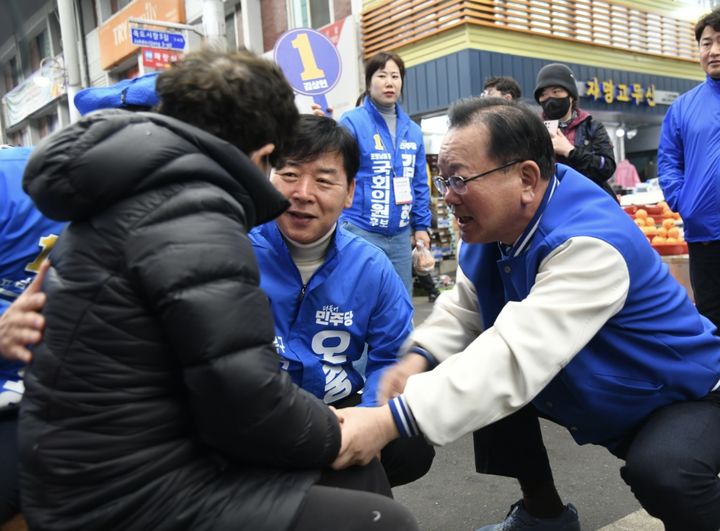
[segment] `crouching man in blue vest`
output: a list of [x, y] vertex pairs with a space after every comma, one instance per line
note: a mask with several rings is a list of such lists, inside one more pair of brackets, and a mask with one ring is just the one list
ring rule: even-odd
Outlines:
[[554, 164], [551, 140], [540, 119], [528, 108], [496, 98], [462, 100], [450, 110], [450, 127], [439, 154], [440, 173], [434, 182], [457, 218], [463, 240], [455, 289], [440, 296], [430, 316], [407, 339], [402, 360], [382, 377], [381, 392], [390, 402], [378, 408], [352, 408], [341, 411], [343, 443], [335, 468], [366, 462], [389, 440], [420, 434], [435, 445], [443, 445], [476, 430], [476, 466], [479, 472], [517, 477], [524, 495], [501, 524], [486, 526], [482, 530], [579, 530], [576, 508], [563, 504], [555, 487], [537, 417], [545, 417], [567, 428], [579, 444], [600, 444], [626, 462], [620, 473], [644, 508], [673, 531], [720, 529], [720, 399], [720, 340], [711, 321], [701, 316], [634, 223], [604, 191], [569, 167]]
[[[413, 307], [406, 289], [390, 261], [381, 250], [337, 224], [341, 211], [352, 203], [359, 160], [357, 142], [346, 130], [330, 118], [306, 115], [301, 117], [297, 134], [272, 173], [271, 182], [290, 202], [290, 208], [275, 220], [253, 230], [250, 235], [261, 272], [261, 287], [269, 296], [276, 329], [276, 344], [282, 367], [288, 371], [295, 383], [336, 408], [358, 405], [377, 405], [379, 379], [385, 370], [396, 363], [399, 349], [412, 328]], [[392, 486], [408, 483], [424, 475], [432, 464], [434, 449], [420, 438], [394, 443], [383, 450], [382, 461]]]

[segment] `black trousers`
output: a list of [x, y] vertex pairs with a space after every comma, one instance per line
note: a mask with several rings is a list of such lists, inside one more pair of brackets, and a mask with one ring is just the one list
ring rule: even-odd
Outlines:
[[17, 410], [2, 410], [0, 414], [0, 526], [20, 511], [18, 455], [17, 446]]
[[720, 329], [720, 241], [712, 241], [688, 243], [690, 279], [694, 294], [696, 306], [699, 312], [708, 318]]
[[310, 488], [295, 518], [291, 531], [365, 531], [369, 529], [380, 531], [415, 531], [419, 528], [412, 514], [403, 506], [393, 500], [389, 484], [380, 462], [376, 459], [364, 467], [353, 467], [340, 471], [326, 470], [317, 484]]
[[[663, 521], [667, 531], [717, 531], [720, 527], [720, 398], [720, 392], [713, 392], [701, 400], [680, 402], [663, 407], [654, 412], [614, 453], [625, 461], [620, 474], [647, 512]], [[508, 417], [473, 434], [477, 472], [513, 477], [523, 480], [552, 480], [552, 474], [543, 442], [536, 410], [530, 405]]]
[[417, 284], [425, 290], [428, 296], [432, 296], [437, 297], [440, 293], [438, 289], [435, 285], [432, 277], [429, 273], [428, 275], [416, 275]]
[[[429, 470], [434, 459], [435, 453], [434, 447], [427, 443], [421, 436], [405, 439], [396, 439], [388, 444], [381, 452], [381, 462], [387, 475], [391, 487], [403, 485], [414, 481], [425, 475]], [[361, 399], [361, 395], [355, 394], [332, 404], [337, 409], [359, 405]]]

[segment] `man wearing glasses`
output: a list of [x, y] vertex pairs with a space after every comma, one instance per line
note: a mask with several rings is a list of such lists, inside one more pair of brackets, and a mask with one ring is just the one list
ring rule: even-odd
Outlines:
[[645, 509], [672, 530], [717, 530], [720, 526], [720, 446], [714, 443], [720, 436], [720, 337], [714, 335], [715, 327], [697, 311], [642, 234], [611, 197], [585, 177], [565, 165], [555, 165], [551, 140], [541, 120], [528, 108], [497, 98], [477, 98], [458, 102], [450, 111], [450, 127], [439, 153], [440, 176], [434, 182], [456, 215], [463, 240], [455, 289], [439, 297], [431, 315], [408, 337], [401, 362], [386, 372], [380, 387], [389, 404], [380, 407], [340, 411], [343, 443], [335, 468], [368, 461], [388, 440], [422, 434], [432, 443], [441, 446], [475, 430], [476, 469], [481, 472], [518, 478], [523, 495], [501, 524], [486, 526], [481, 530], [580, 530], [579, 514], [571, 504], [564, 505], [555, 487], [537, 418], [545, 417], [567, 428], [579, 444], [600, 444], [626, 462], [620, 473]]

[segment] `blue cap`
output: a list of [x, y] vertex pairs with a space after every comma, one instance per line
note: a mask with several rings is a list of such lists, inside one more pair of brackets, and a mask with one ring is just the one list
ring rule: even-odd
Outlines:
[[158, 72], [154, 72], [133, 79], [123, 80], [113, 85], [106, 87], [91, 87], [79, 91], [74, 98], [74, 104], [82, 115], [97, 110], [111, 108], [144, 107], [149, 109], [159, 102], [155, 87]]

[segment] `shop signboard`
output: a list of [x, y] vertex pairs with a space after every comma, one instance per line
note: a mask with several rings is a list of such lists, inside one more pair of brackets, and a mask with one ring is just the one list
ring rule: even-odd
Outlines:
[[637, 82], [619, 82], [612, 79], [600, 79], [594, 77], [589, 80], [580, 83], [578, 88], [581, 96], [598, 101], [603, 101], [608, 104], [618, 103], [636, 106], [644, 105], [648, 107], [654, 107], [658, 104], [669, 105], [679, 94], [675, 92], [657, 90], [654, 83], [645, 84]]
[[133, 45], [161, 49], [165, 49], [182, 51], [185, 47], [186, 43], [184, 35], [180, 33], [133, 27], [131, 30], [131, 41]]
[[57, 69], [59, 73], [49, 78], [46, 72], [37, 71], [19, 85], [5, 95], [2, 99], [5, 115], [5, 122], [7, 127], [11, 127], [66, 93], [65, 78], [63, 74], [62, 57], [53, 59], [59, 63]]
[[681, 95], [677, 92], [671, 91], [667, 91], [655, 90], [655, 100], [657, 104], [670, 105]]
[[105, 70], [111, 69], [115, 65], [138, 52], [139, 46], [132, 42], [132, 34], [128, 19], [133, 18], [163, 22], [185, 23], [185, 5], [184, 0], [147, 0], [132, 2], [116, 13], [97, 29], [100, 47], [100, 67]]
[[151, 48], [142, 48], [142, 63], [146, 73], [152, 70], [164, 70], [170, 67], [174, 63], [178, 61], [182, 58], [183, 54], [182, 52], [172, 50]]

